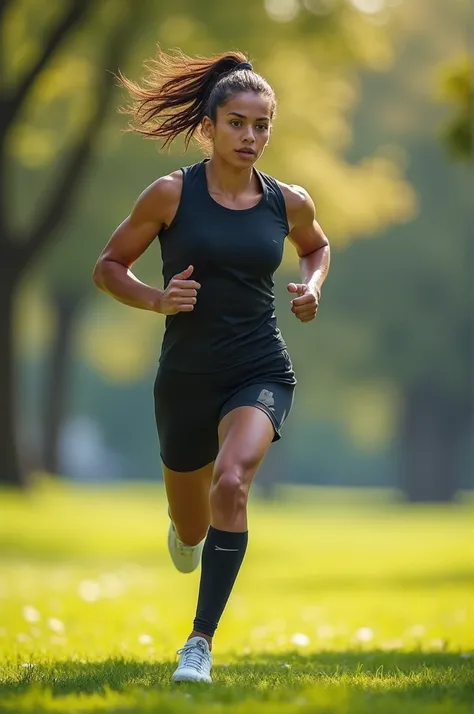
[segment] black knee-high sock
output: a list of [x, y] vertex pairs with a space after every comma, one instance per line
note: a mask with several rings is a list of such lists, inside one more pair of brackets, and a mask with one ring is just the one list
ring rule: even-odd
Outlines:
[[248, 532], [233, 532], [218, 530], [210, 525], [202, 555], [202, 568], [196, 617], [194, 621], [194, 629], [212, 637], [227, 603], [246, 551], [248, 540]]

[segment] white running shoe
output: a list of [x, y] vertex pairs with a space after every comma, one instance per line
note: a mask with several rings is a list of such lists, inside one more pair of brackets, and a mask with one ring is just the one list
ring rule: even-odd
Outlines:
[[197, 636], [188, 640], [184, 647], [176, 653], [181, 655], [179, 662], [178, 667], [172, 676], [172, 682], [198, 682], [213, 683], [210, 674], [213, 661], [208, 642], [202, 637]]
[[194, 546], [189, 546], [183, 543], [178, 537], [173, 522], [170, 521], [168, 536], [168, 548], [173, 562], [178, 571], [185, 573], [189, 573], [195, 570], [199, 565], [204, 544], [205, 538], [198, 544]]

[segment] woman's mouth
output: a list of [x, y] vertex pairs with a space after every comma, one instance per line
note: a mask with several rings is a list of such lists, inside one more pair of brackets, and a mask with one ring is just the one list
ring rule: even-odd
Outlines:
[[248, 148], [244, 148], [236, 150], [237, 153], [242, 156], [247, 158], [251, 158], [256, 156], [256, 154], [255, 150]]

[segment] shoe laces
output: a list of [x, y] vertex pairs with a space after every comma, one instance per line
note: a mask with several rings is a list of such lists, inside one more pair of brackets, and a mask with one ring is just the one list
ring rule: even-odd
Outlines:
[[183, 655], [183, 660], [182, 664], [185, 666], [190, 666], [200, 670], [202, 669], [204, 662], [208, 657], [208, 653], [204, 641], [198, 641], [198, 642], [187, 644], [184, 647], [177, 651], [177, 654]]

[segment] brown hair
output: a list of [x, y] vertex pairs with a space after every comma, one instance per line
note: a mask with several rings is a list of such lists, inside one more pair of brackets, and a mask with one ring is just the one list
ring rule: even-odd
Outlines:
[[233, 94], [251, 91], [269, 98], [272, 103], [272, 115], [277, 107], [273, 89], [264, 78], [249, 68], [238, 68], [239, 64], [249, 62], [242, 52], [233, 51], [207, 58], [201, 57], [190, 58], [178, 50], [169, 55], [158, 48], [158, 57], [146, 63], [147, 72], [141, 84], [130, 81], [120, 73], [119, 80], [131, 95], [132, 103], [122, 111], [131, 115], [130, 129], [148, 137], [163, 139], [163, 148], [169, 145], [184, 132], [186, 150], [193, 136], [203, 146], [207, 148], [209, 144], [199, 129], [205, 115], [215, 122], [217, 115], [217, 107], [222, 106]]

